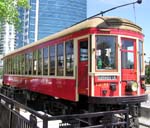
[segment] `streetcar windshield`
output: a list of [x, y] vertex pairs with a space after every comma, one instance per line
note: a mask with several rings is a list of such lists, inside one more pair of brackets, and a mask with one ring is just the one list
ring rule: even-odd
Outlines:
[[96, 38], [96, 68], [99, 70], [109, 70], [116, 69], [116, 37], [114, 36], [107, 36], [97, 35]]

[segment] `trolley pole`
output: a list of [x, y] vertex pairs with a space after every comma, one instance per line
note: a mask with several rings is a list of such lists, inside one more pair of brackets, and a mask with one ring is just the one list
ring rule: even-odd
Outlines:
[[142, 0], [137, 0], [137, 1], [125, 4], [114, 7], [104, 11], [102, 11], [99, 13], [92, 16], [86, 19], [89, 19], [95, 17], [99, 15], [103, 15], [102, 16], [106, 13], [110, 11], [114, 10], [118, 8], [130, 5], [133, 5], [137, 3], [140, 4], [142, 3]]

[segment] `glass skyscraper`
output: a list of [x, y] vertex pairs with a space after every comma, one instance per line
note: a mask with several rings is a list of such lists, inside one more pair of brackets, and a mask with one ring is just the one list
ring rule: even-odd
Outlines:
[[85, 0], [30, 0], [30, 4], [31, 8], [30, 10], [24, 10], [22, 13], [22, 10], [19, 10], [21, 14], [20, 15], [21, 20], [22, 18], [23, 24], [22, 22], [23, 25], [21, 33], [18, 33], [16, 43], [17, 47], [20, 47], [25, 45], [36, 41], [51, 34], [55, 33], [76, 23], [86, 18], [87, 16], [87, 1]]

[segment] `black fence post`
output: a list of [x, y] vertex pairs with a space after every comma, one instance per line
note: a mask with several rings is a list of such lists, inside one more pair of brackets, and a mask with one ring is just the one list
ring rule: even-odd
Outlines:
[[37, 121], [36, 117], [32, 114], [30, 116], [30, 121], [31, 125], [33, 128], [37, 128]]
[[125, 113], [125, 120], [126, 124], [125, 127], [128, 128], [129, 128], [129, 108], [125, 109], [128, 111]]
[[12, 111], [14, 107], [14, 105], [13, 104], [9, 104], [12, 106], [10, 106], [10, 110], [8, 109], [10, 113], [9, 118], [9, 128], [13, 127], [12, 126]]
[[43, 128], [48, 128], [48, 117], [45, 113], [43, 120]]

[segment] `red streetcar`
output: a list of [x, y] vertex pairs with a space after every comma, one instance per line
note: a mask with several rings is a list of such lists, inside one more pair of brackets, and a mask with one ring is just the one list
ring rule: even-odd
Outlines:
[[[3, 58], [4, 64], [3, 88], [10, 88], [22, 90], [23, 93], [27, 95], [28, 100], [33, 100], [46, 99], [54, 101], [48, 106], [53, 106], [54, 109], [59, 108], [63, 109], [70, 105], [71, 109], [67, 108], [69, 111], [76, 109], [87, 109], [92, 108], [91, 111], [98, 111], [129, 107], [130, 113], [133, 117], [138, 116], [140, 105], [141, 102], [146, 101], [147, 95], [144, 94], [145, 90], [144, 79], [143, 38], [142, 29], [138, 26], [129, 20], [116, 17], [94, 17], [86, 20], [57, 33], [21, 48], [14, 51]], [[61, 102], [61, 105], [56, 104]]]

